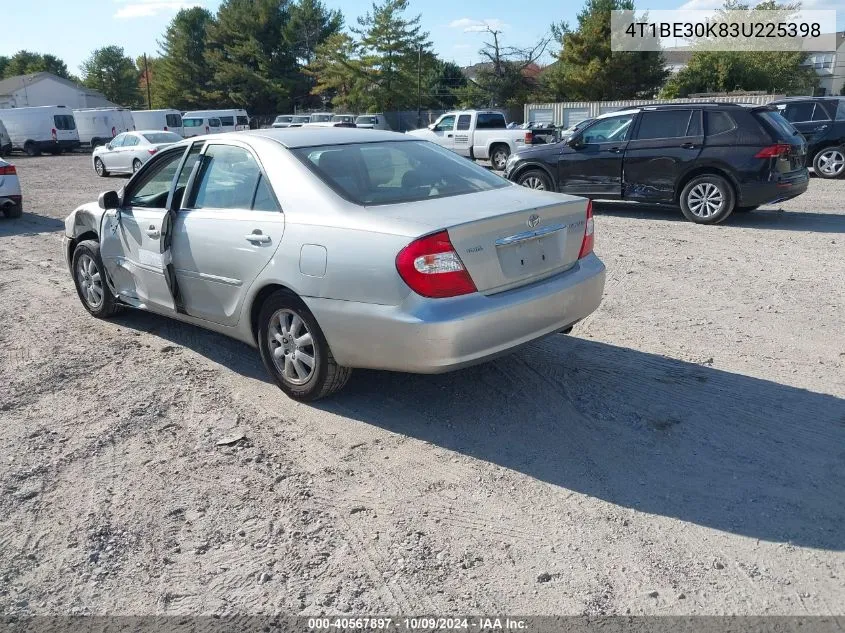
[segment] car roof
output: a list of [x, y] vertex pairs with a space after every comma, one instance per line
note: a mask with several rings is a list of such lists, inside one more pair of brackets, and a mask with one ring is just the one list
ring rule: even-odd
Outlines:
[[[258, 136], [268, 138], [276, 141], [288, 148], [295, 148], [325, 145], [391, 141], [420, 141], [418, 137], [387, 131], [352, 128], [328, 128], [283, 128], [254, 130], [234, 133], [230, 133], [231, 138], [246, 138]], [[210, 135], [208, 139], [219, 138], [224, 135]]]

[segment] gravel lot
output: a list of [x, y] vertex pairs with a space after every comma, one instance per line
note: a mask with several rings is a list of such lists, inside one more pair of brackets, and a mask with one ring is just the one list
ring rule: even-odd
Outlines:
[[[4, 490], [0, 534], [0, 612], [7, 614], [398, 613], [638, 614], [843, 614], [845, 588], [845, 183], [813, 179], [809, 192], [793, 201], [703, 228], [683, 221], [679, 212], [614, 205], [598, 208], [596, 249], [609, 268], [603, 307], [569, 336], [557, 335], [489, 364], [438, 377], [358, 371], [339, 397], [311, 406], [292, 402], [267, 381], [256, 351], [216, 334], [135, 311], [109, 321], [96, 321], [82, 309], [60, 252], [62, 220], [75, 206], [124, 181], [97, 178], [84, 154], [30, 159], [16, 156], [27, 211], [21, 220], [0, 220], [0, 341], [3, 357], [0, 363], [0, 484]], [[228, 447], [217, 442], [242, 434], [245, 439]]]

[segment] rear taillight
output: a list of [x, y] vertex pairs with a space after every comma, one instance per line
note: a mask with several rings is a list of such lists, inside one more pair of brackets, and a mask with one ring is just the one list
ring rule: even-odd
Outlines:
[[533, 132], [529, 131], [526, 131], [524, 137], [524, 143], [527, 145], [533, 144]]
[[396, 262], [397, 271], [408, 286], [415, 292], [425, 297], [438, 298], [452, 297], [477, 292], [476, 287], [453, 246], [446, 231], [442, 231], [416, 240], [407, 246], [397, 255]]
[[584, 257], [593, 252], [594, 244], [594, 223], [592, 206], [592, 202], [589, 200], [587, 201], [585, 230], [579, 255], [579, 259]]
[[791, 147], [789, 144], [781, 143], [762, 148], [755, 156], [755, 158], [775, 158], [786, 155], [790, 152]]
[[158, 148], [150, 148], [149, 150], [148, 148], [148, 153], [151, 155], [153, 155], [158, 152]]
[[54, 127], [51, 131], [51, 135], [52, 139], [54, 142], [57, 141], [57, 131]]
[[15, 166], [11, 165], [7, 165], [3, 166], [0, 166], [0, 176], [11, 175], [16, 175], [16, 170]]

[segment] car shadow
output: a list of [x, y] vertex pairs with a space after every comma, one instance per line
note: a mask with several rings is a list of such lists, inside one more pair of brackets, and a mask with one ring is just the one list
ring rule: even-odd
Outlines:
[[[740, 213], [734, 212], [721, 226], [731, 226], [772, 230], [809, 231], [825, 233], [845, 233], [845, 214], [783, 210], [762, 208], [752, 212]], [[677, 208], [652, 205], [600, 201], [595, 203], [594, 210], [597, 216], [604, 215], [619, 217], [641, 219], [657, 219], [671, 221], [688, 222]]]
[[39, 215], [25, 211], [20, 218], [7, 218], [0, 211], [0, 237], [19, 235], [31, 235], [56, 232], [64, 230], [64, 222], [59, 219]]

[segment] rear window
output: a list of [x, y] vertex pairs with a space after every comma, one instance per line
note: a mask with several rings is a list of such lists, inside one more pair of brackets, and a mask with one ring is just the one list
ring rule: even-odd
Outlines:
[[783, 140], [790, 140], [796, 135], [797, 131], [779, 112], [773, 111], [766, 110], [755, 113], [761, 119]]
[[219, 118], [219, 120], [220, 124], [226, 126], [234, 126], [235, 124], [235, 118], [232, 116], [223, 116]]
[[218, 118], [210, 118], [209, 121], [209, 126], [212, 127], [220, 127], [221, 125], [221, 120]]
[[203, 124], [203, 119], [199, 118], [186, 118], [182, 120], [184, 127], [201, 127]]
[[275, 122], [278, 123], [290, 123], [294, 117], [290, 116], [283, 116], [281, 115], [276, 117]]
[[236, 117], [237, 123], [238, 125], [247, 126], [249, 125], [249, 121], [248, 117], [244, 116], [238, 116]]
[[459, 195], [502, 188], [510, 185], [504, 179], [452, 152], [431, 143], [418, 141], [392, 141], [385, 142], [297, 148], [292, 152], [325, 183], [345, 199], [363, 206], [390, 204]]
[[169, 127], [182, 127], [182, 122], [181, 115], [177, 114], [166, 114], [166, 125]]
[[476, 129], [502, 129], [506, 128], [506, 124], [504, 116], [499, 113], [480, 113], [477, 117]]
[[158, 132], [154, 133], [146, 133], [142, 135], [150, 144], [170, 143], [174, 143], [182, 140], [182, 137], [177, 134], [169, 132]]
[[706, 134], [709, 136], [723, 134], [735, 129], [736, 125], [732, 118], [726, 112], [720, 111], [706, 111]]
[[74, 118], [72, 115], [54, 115], [54, 124], [57, 130], [61, 130], [66, 131], [71, 130], [75, 130], [76, 126]]
[[305, 123], [310, 122], [310, 116], [294, 116], [292, 122], [295, 123]]

